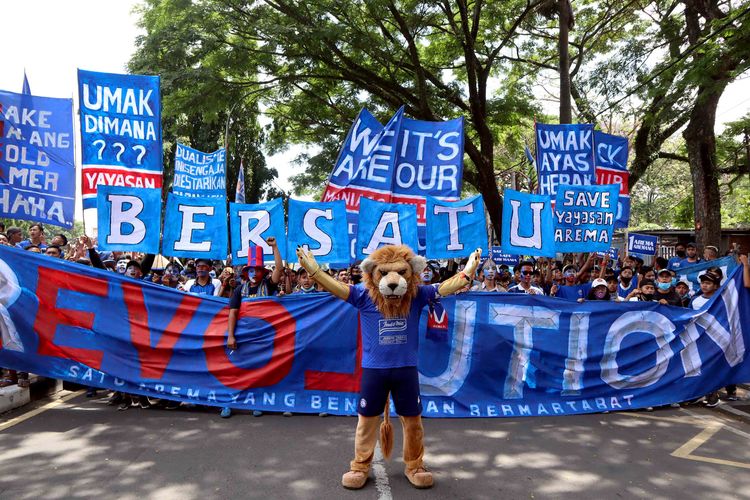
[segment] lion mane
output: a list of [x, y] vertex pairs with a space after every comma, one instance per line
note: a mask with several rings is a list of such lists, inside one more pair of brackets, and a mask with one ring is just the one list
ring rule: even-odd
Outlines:
[[[361, 263], [360, 267], [363, 273], [363, 282], [371, 299], [380, 313], [387, 318], [403, 318], [408, 317], [412, 301], [418, 292], [418, 287], [421, 282], [420, 274], [426, 266], [426, 261], [424, 257], [418, 256], [406, 245], [389, 245], [377, 249]], [[379, 284], [383, 278], [387, 280], [398, 280], [401, 276], [407, 281], [407, 289], [400, 299], [385, 299], [379, 288]]]

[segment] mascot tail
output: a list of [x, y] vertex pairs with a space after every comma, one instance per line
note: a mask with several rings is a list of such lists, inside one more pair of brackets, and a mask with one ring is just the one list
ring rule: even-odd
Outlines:
[[385, 459], [389, 459], [393, 448], [393, 429], [390, 420], [390, 394], [387, 395], [384, 413], [384, 419], [380, 427], [380, 443], [382, 452]]

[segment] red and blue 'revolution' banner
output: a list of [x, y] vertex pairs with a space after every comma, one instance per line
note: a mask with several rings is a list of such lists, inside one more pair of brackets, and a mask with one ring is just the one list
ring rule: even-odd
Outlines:
[[[228, 310], [226, 299], [195, 296], [107, 272], [0, 246], [0, 365], [88, 385], [202, 404], [274, 411], [355, 413], [361, 351], [356, 310], [326, 293], [246, 300], [242, 305], [237, 334], [238, 350], [225, 349]], [[423, 415], [433, 417], [500, 417], [572, 414], [647, 407], [696, 398], [727, 384], [750, 380], [746, 351], [750, 333], [750, 294], [743, 286], [740, 266], [700, 312], [649, 303], [574, 302], [522, 294], [468, 293], [443, 299], [450, 318], [447, 336], [426, 335], [421, 327], [420, 366]]]

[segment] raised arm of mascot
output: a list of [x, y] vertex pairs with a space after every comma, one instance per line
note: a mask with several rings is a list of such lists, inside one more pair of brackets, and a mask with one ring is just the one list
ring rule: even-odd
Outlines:
[[[351, 461], [349, 471], [342, 476], [342, 486], [351, 489], [361, 489], [367, 481], [380, 427], [380, 439], [383, 455], [388, 458], [393, 446], [393, 431], [389, 417], [389, 399], [392, 399], [403, 428], [405, 475], [415, 488], [430, 488], [433, 484], [432, 473], [423, 466], [423, 428], [421, 420], [422, 405], [419, 392], [418, 357], [419, 321], [421, 310], [439, 295], [446, 296], [462, 290], [470, 284], [481, 257], [481, 248], [472, 253], [463, 271], [442, 283], [436, 288], [432, 285], [422, 285], [420, 275], [426, 266], [425, 257], [417, 256], [409, 247], [388, 245], [378, 249], [362, 262], [363, 285], [351, 286], [339, 282], [322, 270], [310, 253], [298, 247], [297, 254], [300, 263], [314, 280], [326, 290], [359, 309], [363, 351], [361, 365], [362, 371], [357, 409], [358, 421], [355, 439], [355, 458]], [[384, 421], [380, 425], [380, 416], [384, 412]]]
[[[310, 277], [319, 284], [327, 291], [339, 298], [346, 300], [349, 296], [351, 286], [338, 281], [330, 275], [322, 270], [312, 254], [299, 247], [296, 252], [300, 265], [306, 269]], [[438, 288], [438, 293], [442, 296], [447, 296], [457, 292], [472, 282], [476, 270], [480, 261], [482, 251], [479, 247], [470, 256], [463, 270], [457, 274], [441, 283]], [[379, 282], [391, 272], [399, 273], [404, 269], [398, 269], [391, 263], [377, 267], [366, 259], [361, 265], [363, 273], [371, 275], [371, 279], [376, 279], [376, 274], [380, 276]], [[426, 260], [420, 256], [415, 256], [408, 261], [411, 265], [411, 273], [419, 276], [426, 266]]]

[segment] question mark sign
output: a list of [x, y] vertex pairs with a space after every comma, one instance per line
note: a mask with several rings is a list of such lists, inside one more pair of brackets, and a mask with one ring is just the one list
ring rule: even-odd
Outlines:
[[103, 151], [105, 147], [106, 144], [104, 140], [100, 139], [94, 141], [93, 140], [92, 145], [102, 144], [98, 151], [97, 156], [98, 154], [98, 159], [101, 160], [102, 158]]
[[137, 164], [140, 165], [141, 163], [142, 158], [144, 157], [146, 153], [146, 149], [144, 146], [140, 145], [136, 145], [131, 148], [136, 151], [140, 151], [136, 159]]
[[119, 143], [114, 143], [113, 145], [114, 147], [119, 149], [119, 151], [116, 155], [116, 161], [120, 163], [122, 155], [123, 154], [125, 150], [125, 146], [123, 144]]

